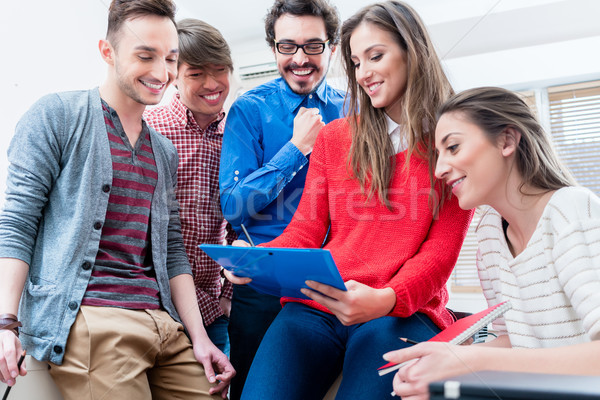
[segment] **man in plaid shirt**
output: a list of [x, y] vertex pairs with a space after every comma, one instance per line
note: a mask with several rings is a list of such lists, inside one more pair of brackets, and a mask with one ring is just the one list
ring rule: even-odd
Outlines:
[[177, 24], [180, 50], [178, 65], [178, 74], [175, 84], [178, 90], [170, 104], [146, 110], [144, 117], [148, 124], [172, 141], [177, 149], [179, 157], [177, 188], [177, 198], [180, 204], [180, 216], [184, 243], [193, 272], [198, 302], [208, 334], [215, 345], [227, 355], [229, 351], [229, 342], [227, 330], [232, 291], [231, 283], [221, 279], [221, 267], [197, 247], [202, 243], [221, 244], [226, 236], [229, 243], [236, 238], [235, 232], [227, 226], [220, 208], [218, 175], [225, 118], [223, 107], [229, 91], [229, 79], [233, 66], [229, 46], [218, 30], [202, 21], [194, 19], [184, 19]]

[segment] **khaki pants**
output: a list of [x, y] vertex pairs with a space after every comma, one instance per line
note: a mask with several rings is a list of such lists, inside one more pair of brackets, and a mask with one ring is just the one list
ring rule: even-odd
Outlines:
[[131, 310], [109, 307], [82, 306], [69, 335], [62, 366], [50, 363], [50, 373], [66, 400], [110, 400], [185, 399], [220, 398], [207, 394], [210, 386], [201, 364], [196, 361], [190, 341], [183, 331], [182, 325], [173, 320], [167, 312], [160, 310]]

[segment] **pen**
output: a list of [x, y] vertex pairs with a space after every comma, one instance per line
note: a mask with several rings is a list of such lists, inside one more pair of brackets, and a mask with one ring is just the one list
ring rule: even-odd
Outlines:
[[[25, 350], [18, 361], [17, 365], [17, 369], [19, 370], [24, 360], [26, 354], [26, 350]], [[12, 386], [7, 386], [7, 387], [3, 396], [2, 400], [6, 400], [8, 398], [8, 394], [9, 394], [12, 388]]]
[[248, 239], [249, 242], [252, 247], [255, 247], [255, 245], [247, 230], [244, 225], [245, 224], [241, 224], [241, 227], [244, 233]]
[[419, 342], [406, 338], [404, 338], [400, 337], [399, 339], [409, 344], [413, 344], [414, 345], [419, 344]]

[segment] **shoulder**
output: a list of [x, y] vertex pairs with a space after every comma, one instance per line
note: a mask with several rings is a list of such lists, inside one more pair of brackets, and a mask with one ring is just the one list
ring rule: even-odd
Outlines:
[[279, 92], [280, 84], [279, 82], [281, 78], [276, 79], [272, 80], [253, 88], [245, 92], [234, 101], [233, 106], [249, 106], [253, 104], [259, 104], [265, 102], [269, 98]]
[[575, 187], [567, 187], [559, 189], [553, 194], [548, 203], [544, 212], [544, 218], [549, 219], [556, 223], [567, 225], [583, 220], [596, 219], [600, 219], [600, 199], [591, 191], [584, 187], [577, 186]]
[[319, 136], [322, 136], [324, 141], [335, 143], [344, 143], [351, 139], [351, 127], [349, 122], [347, 118], [340, 118], [332, 121], [328, 123], [323, 127], [319, 133]]
[[170, 109], [168, 105], [162, 105], [164, 106], [159, 106], [148, 108], [144, 111], [143, 115], [145, 120], [149, 122], [155, 121], [155, 120], [160, 118], [168, 114]]
[[326, 91], [327, 93], [328, 99], [339, 100], [344, 100], [346, 96], [346, 92], [344, 90], [338, 89], [333, 87], [328, 84], [326, 87]]

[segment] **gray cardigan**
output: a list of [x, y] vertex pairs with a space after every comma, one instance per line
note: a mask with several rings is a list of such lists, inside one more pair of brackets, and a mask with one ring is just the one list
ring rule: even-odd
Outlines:
[[[37, 359], [61, 364], [70, 329], [74, 322], [88, 283], [99, 246], [102, 225], [105, 219], [112, 180], [112, 165], [109, 144], [98, 88], [90, 90], [60, 93], [46, 96], [34, 104], [18, 123], [8, 151], [9, 162], [5, 206], [0, 216], [0, 256], [19, 259], [29, 264], [29, 271], [20, 305], [19, 316], [22, 321], [21, 340], [28, 352]], [[152, 258], [160, 293], [161, 306], [175, 319], [180, 320], [171, 299], [169, 279], [180, 274], [192, 274], [182, 240], [175, 190], [178, 159], [176, 149], [169, 140], [150, 128], [150, 134], [158, 172], [158, 179], [152, 202], [150, 226]]]

